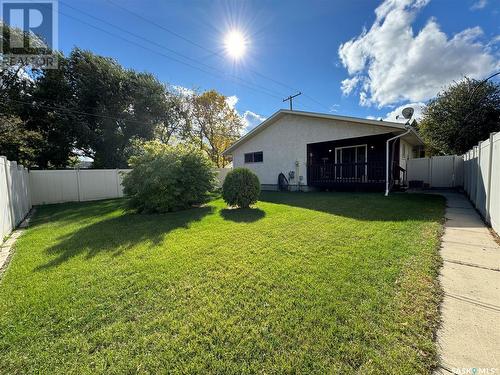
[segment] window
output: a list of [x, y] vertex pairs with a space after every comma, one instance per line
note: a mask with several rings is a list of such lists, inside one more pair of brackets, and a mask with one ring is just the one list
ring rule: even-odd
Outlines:
[[244, 156], [245, 163], [256, 163], [263, 162], [263, 152], [261, 151], [257, 152], [249, 153], [246, 153]]

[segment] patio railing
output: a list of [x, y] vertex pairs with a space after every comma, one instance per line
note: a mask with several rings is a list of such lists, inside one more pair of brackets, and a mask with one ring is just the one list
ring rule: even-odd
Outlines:
[[376, 162], [354, 163], [332, 163], [312, 164], [308, 166], [309, 183], [312, 185], [317, 184], [353, 183], [378, 183], [385, 182], [385, 162], [381, 161]]

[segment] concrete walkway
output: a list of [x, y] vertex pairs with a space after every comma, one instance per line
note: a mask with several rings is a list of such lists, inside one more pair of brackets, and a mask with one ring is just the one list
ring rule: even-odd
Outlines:
[[23, 234], [24, 230], [28, 227], [30, 220], [32, 216], [35, 211], [34, 207], [28, 214], [18, 227], [18, 228], [13, 231], [9, 236], [6, 241], [2, 243], [0, 241], [0, 278], [6, 269], [9, 263], [10, 259], [12, 255], [13, 247], [18, 238]]
[[441, 307], [442, 315], [442, 325], [438, 332], [437, 340], [442, 366], [438, 369], [437, 374], [500, 374], [500, 247], [471, 204], [464, 195], [456, 193], [441, 193], [447, 200], [445, 232], [442, 239], [441, 254], [444, 261], [440, 274], [440, 281], [444, 291], [444, 299]]

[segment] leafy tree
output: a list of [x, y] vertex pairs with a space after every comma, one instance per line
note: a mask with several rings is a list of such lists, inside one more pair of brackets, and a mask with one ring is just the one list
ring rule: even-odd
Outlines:
[[77, 117], [73, 111], [77, 110], [72, 100], [73, 92], [67, 78], [69, 71], [68, 61], [63, 56], [59, 56], [59, 68], [46, 70], [38, 77], [29, 97], [24, 98], [25, 104], [20, 114], [25, 121], [27, 130], [36, 132], [42, 136], [43, 142], [39, 143], [36, 154], [35, 163], [39, 168], [62, 168], [66, 166], [69, 159], [73, 156], [76, 143], [83, 136]]
[[126, 151], [132, 139], [152, 140], [154, 136], [155, 130], [158, 124], [165, 120], [166, 103], [165, 86], [152, 75], [147, 73], [138, 73], [134, 71], [125, 69], [112, 59], [94, 55], [90, 52], [74, 49], [69, 57], [70, 63], [70, 83], [74, 90], [74, 100], [79, 111], [86, 114], [80, 115], [80, 122], [87, 136], [81, 138], [77, 145], [85, 155], [94, 158], [94, 166], [106, 168], [126, 167]]
[[467, 77], [461, 81], [454, 83], [429, 102], [424, 112], [423, 118], [419, 125], [419, 130], [428, 145], [428, 151], [432, 154], [438, 153], [447, 154], [463, 154], [480, 141], [488, 138], [491, 132], [500, 131], [500, 87], [498, 83], [478, 81]]
[[166, 89], [162, 105], [162, 112], [155, 130], [155, 139], [156, 139], [165, 144], [169, 144], [173, 142], [179, 142], [190, 138], [190, 131], [191, 127], [190, 116], [190, 104], [188, 99], [179, 94]]
[[[66, 167], [78, 154], [94, 159], [93, 167], [108, 168], [126, 167], [130, 152], [134, 150], [134, 143], [155, 139], [167, 144], [197, 144], [220, 168], [229, 162], [222, 155], [222, 151], [238, 138], [243, 125], [236, 111], [228, 105], [225, 97], [212, 90], [199, 95], [187, 96], [171, 90], [151, 74], [127, 70], [114, 60], [75, 48], [67, 58], [59, 54], [59, 69], [42, 70], [27, 66], [16, 66], [0, 71], [0, 125], [4, 131], [0, 135], [0, 153], [7, 154], [14, 160], [23, 160], [30, 166], [49, 168]], [[9, 39], [12, 34], [21, 34], [25, 38], [31, 38], [29, 46], [39, 46], [40, 41], [34, 36], [4, 25], [2, 29], [2, 42]]]
[[198, 143], [200, 149], [205, 150], [217, 167], [223, 167], [228, 163], [228, 159], [223, 156], [222, 152], [238, 139], [244, 126], [242, 121], [235, 109], [230, 107], [227, 102], [227, 98], [214, 90], [212, 90], [193, 97], [192, 121], [192, 138], [193, 142]]
[[0, 115], [0, 155], [5, 156], [10, 160], [15, 161], [26, 166], [31, 166], [35, 164], [38, 149], [40, 148], [43, 143], [43, 138], [41, 134], [31, 130], [26, 129], [25, 125], [17, 116], [10, 116]]
[[[2, 101], [14, 98], [19, 99], [19, 95], [25, 93], [33, 83], [36, 78], [43, 71], [27, 64], [19, 63], [18, 64], [0, 69], [0, 98]], [[52, 52], [48, 49], [43, 41], [35, 35], [16, 28], [11, 27], [0, 20], [0, 44], [4, 55], [13, 53], [26, 55], [34, 53], [36, 47], [36, 52], [47, 54]], [[24, 46], [20, 48], [11, 48], [10, 40], [14, 37], [24, 39]]]

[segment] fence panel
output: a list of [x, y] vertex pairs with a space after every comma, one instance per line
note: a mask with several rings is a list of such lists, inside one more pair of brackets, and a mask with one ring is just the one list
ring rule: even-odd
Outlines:
[[[122, 183], [124, 174], [128, 173], [130, 169], [82, 169], [78, 170], [35, 170], [30, 172], [31, 199], [35, 205], [67, 202], [74, 201], [88, 201], [123, 197], [123, 188]], [[225, 177], [230, 169], [221, 168], [216, 170], [218, 178], [218, 184], [221, 185]]]
[[30, 183], [31, 197], [33, 205], [57, 203], [72, 201], [78, 201], [79, 194], [78, 191], [78, 183], [76, 171], [72, 170], [36, 170], [34, 171], [30, 171]]
[[102, 170], [84, 170], [76, 171], [79, 182], [79, 201], [87, 201], [120, 197], [120, 192], [122, 188], [120, 185], [121, 182], [118, 175], [118, 170], [114, 169]]
[[490, 156], [490, 140], [485, 140], [487, 141], [480, 142], [478, 148], [477, 170], [476, 191], [476, 195], [475, 204], [477, 209], [479, 210], [483, 217], [487, 217], [487, 198], [489, 186], [489, 178]]
[[0, 157], [0, 243], [25, 217], [31, 208], [31, 201], [30, 199], [28, 173], [27, 169], [15, 162], [8, 161], [5, 157]]
[[465, 167], [463, 157], [454, 155], [450, 155], [448, 156], [437, 156], [429, 158], [423, 158], [409, 159], [407, 162], [408, 181], [422, 181], [429, 186], [433, 188], [450, 188], [462, 186], [464, 185], [464, 169]]
[[0, 243], [2, 243], [5, 236], [9, 234], [13, 227], [11, 205], [10, 207], [9, 191], [7, 179], [7, 166], [8, 160], [4, 157], [0, 157], [0, 222]]
[[452, 156], [436, 156], [431, 158], [431, 179], [430, 186], [437, 188], [450, 188], [455, 186], [454, 181], [454, 160], [455, 156], [451, 155]]
[[464, 186], [464, 191], [468, 194], [470, 190], [469, 168], [470, 164], [470, 154], [468, 151], [465, 155], [464, 153], [464, 160], [463, 165], [464, 173], [463, 177], [464, 183], [463, 188]]
[[478, 173], [478, 158], [479, 154], [478, 147], [474, 146], [472, 150], [472, 157], [470, 170], [471, 174], [470, 176], [471, 180], [471, 187], [469, 197], [475, 207], [476, 203], [477, 183]]
[[459, 156], [455, 155], [454, 158], [454, 181], [453, 186], [457, 187], [458, 186], [463, 187], [464, 185], [464, 160], [463, 156]]
[[430, 158], [418, 158], [416, 159], [411, 159], [407, 160], [407, 177], [408, 181], [422, 181], [426, 184], [430, 184]]
[[495, 231], [500, 234], [500, 131], [491, 137], [492, 142], [491, 147], [491, 162], [490, 172], [491, 174], [490, 185], [489, 208], [489, 219], [492, 226]]

